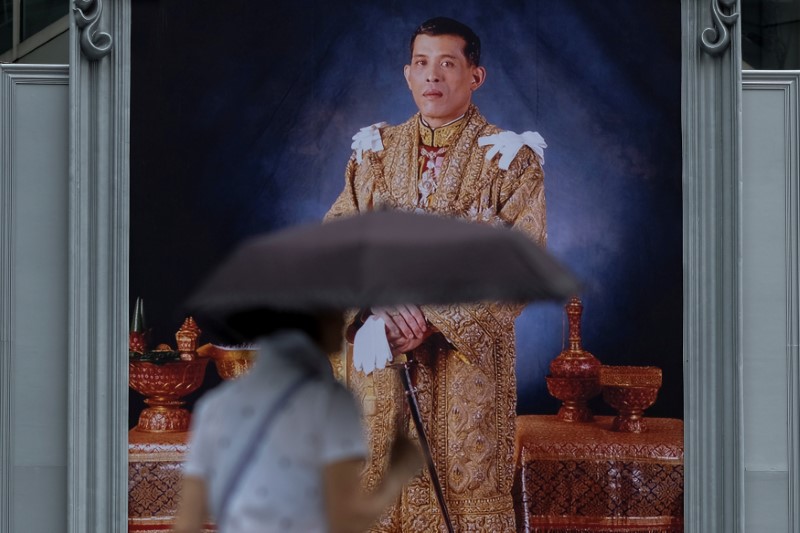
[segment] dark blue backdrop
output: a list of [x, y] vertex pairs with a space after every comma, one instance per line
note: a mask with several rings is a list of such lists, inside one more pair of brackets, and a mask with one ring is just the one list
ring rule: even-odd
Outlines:
[[[545, 164], [549, 249], [585, 280], [584, 346], [606, 364], [656, 364], [664, 369], [664, 382], [658, 402], [648, 414], [682, 418], [681, 130], [680, 125], [680, 3], [671, 0], [586, 2], [577, 0], [420, 2], [416, 1], [261, 2], [240, 0], [228, 2], [163, 0], [133, 2], [131, 142], [131, 297], [143, 296], [156, 342], [169, 341], [182, 320], [178, 304], [234, 244], [247, 235], [321, 217], [341, 190], [352, 135], [361, 127], [383, 120], [396, 124], [416, 112], [402, 76], [411, 31], [424, 19], [439, 15], [453, 16], [473, 27], [481, 37], [488, 79], [474, 99], [488, 120], [508, 130], [538, 130], [548, 142]], [[553, 412], [557, 405], [544, 388], [547, 366], [563, 347], [561, 306], [536, 303], [519, 318], [519, 412]]]

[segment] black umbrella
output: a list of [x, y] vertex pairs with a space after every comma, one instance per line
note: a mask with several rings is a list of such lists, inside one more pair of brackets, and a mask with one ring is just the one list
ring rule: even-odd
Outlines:
[[[564, 299], [578, 292], [578, 282], [547, 253], [522, 233], [514, 230], [435, 216], [393, 211], [378, 211], [341, 219], [327, 223], [295, 227], [244, 242], [212, 275], [190, 300], [188, 306], [193, 311], [221, 321], [230, 314], [253, 309], [269, 309], [279, 312], [307, 312], [412, 303], [426, 304], [466, 303], [486, 300], [520, 302], [547, 299]], [[448, 531], [454, 531], [419, 411], [416, 395], [409, 373], [409, 361], [398, 365], [412, 416]]]
[[519, 302], [547, 299], [564, 299], [577, 292], [578, 285], [574, 277], [533, 241], [515, 230], [436, 216], [393, 211], [378, 211], [340, 219], [328, 223], [299, 226], [254, 238], [244, 243], [221, 265], [189, 300], [188, 309], [212, 317], [223, 317], [234, 312], [257, 308], [273, 309], [277, 311], [302, 312], [400, 304], [429, 304], [464, 303], [489, 300]]

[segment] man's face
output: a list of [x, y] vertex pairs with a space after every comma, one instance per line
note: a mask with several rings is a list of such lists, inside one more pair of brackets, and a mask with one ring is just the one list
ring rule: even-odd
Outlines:
[[465, 113], [470, 103], [472, 94], [485, 80], [485, 69], [469, 64], [464, 54], [465, 40], [459, 36], [449, 35], [430, 36], [422, 34], [417, 36], [414, 42], [411, 64], [405, 66], [404, 73], [415, 102], [423, 118], [432, 127], [438, 127], [456, 119]]

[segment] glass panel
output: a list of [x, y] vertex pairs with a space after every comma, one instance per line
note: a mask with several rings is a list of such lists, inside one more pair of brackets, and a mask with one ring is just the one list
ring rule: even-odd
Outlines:
[[70, 4], [64, 0], [22, 0], [20, 8], [21, 27], [20, 41], [23, 41], [39, 31], [43, 29], [63, 16], [68, 14]]
[[773, 70], [791, 70], [800, 69], [800, 0], [741, 0], [742, 18], [742, 54], [743, 68], [748, 69]]
[[0, 53], [6, 52], [12, 48], [13, 44], [13, 23], [12, 0], [0, 0]]

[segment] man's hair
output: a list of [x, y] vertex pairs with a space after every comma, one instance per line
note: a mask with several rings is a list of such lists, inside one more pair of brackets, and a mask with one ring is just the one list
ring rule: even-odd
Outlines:
[[479, 38], [473, 30], [464, 24], [451, 18], [443, 17], [435, 17], [424, 22], [416, 29], [412, 35], [410, 42], [410, 47], [411, 53], [413, 56], [414, 42], [418, 35], [438, 36], [443, 35], [451, 35], [460, 37], [465, 40], [465, 44], [463, 52], [469, 64], [476, 66], [480, 65], [481, 44]]

